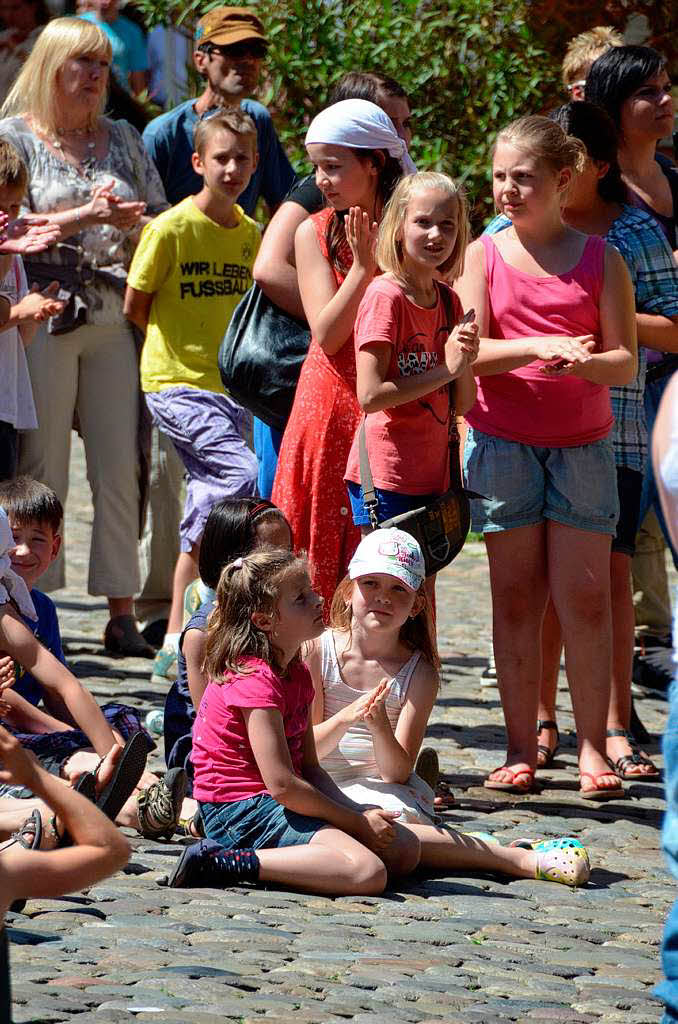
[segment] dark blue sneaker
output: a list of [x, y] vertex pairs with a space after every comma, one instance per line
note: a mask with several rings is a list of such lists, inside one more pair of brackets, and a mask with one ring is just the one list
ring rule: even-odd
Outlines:
[[206, 887], [219, 888], [242, 882], [257, 882], [259, 873], [259, 861], [255, 851], [248, 849], [236, 850], [228, 849], [213, 839], [203, 839], [184, 850], [167, 882], [168, 887]]

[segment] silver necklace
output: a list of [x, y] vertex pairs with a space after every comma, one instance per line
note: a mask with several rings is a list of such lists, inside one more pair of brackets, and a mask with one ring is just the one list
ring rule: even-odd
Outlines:
[[[71, 153], [71, 158], [82, 172], [86, 174], [91, 173], [96, 165], [97, 161], [95, 156], [96, 142], [96, 132], [93, 132], [89, 129], [75, 130], [63, 134], [69, 134], [83, 136], [90, 135], [92, 136], [87, 143], [87, 154], [81, 158], [74, 157]], [[65, 162], [70, 163], [71, 161], [65, 159], [63, 144], [61, 140], [56, 134], [51, 134], [51, 140], [52, 144], [57, 151], [61, 154]]]

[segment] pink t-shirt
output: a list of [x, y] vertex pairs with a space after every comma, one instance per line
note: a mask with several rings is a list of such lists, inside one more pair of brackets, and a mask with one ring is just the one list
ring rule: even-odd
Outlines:
[[[607, 436], [613, 423], [608, 387], [570, 376], [548, 377], [539, 371], [545, 362], [537, 360], [527, 365], [504, 373], [479, 377], [476, 402], [466, 417], [470, 425], [488, 434], [530, 445], [548, 447], [570, 447], [591, 443]], [[573, 337], [590, 334], [600, 343], [599, 302], [603, 284], [605, 241], [597, 236], [589, 236], [579, 263], [569, 273], [541, 278], [516, 269], [505, 262], [491, 236], [482, 235], [490, 303], [490, 337], [498, 339], [558, 335]]]
[[[402, 405], [369, 414], [365, 417], [367, 445], [371, 471], [375, 486], [381, 489], [404, 494], [441, 494], [449, 485], [450, 388], [447, 384], [432, 393]], [[444, 346], [451, 329], [462, 318], [460, 301], [452, 290], [441, 284], [450, 293], [453, 321], [449, 325], [441, 296], [433, 308], [427, 309], [411, 302], [396, 283], [381, 276], [370, 283], [359, 306], [354, 331], [356, 352], [373, 342], [386, 342], [392, 349], [388, 378], [392, 380], [426, 372], [444, 362]], [[345, 479], [360, 484], [359, 436], [356, 432], [347, 463]]]
[[262, 659], [248, 658], [246, 664], [253, 671], [249, 674], [234, 674], [223, 684], [210, 681], [203, 695], [193, 728], [193, 748], [191, 758], [195, 768], [194, 797], [202, 802], [229, 803], [245, 799], [267, 791], [250, 744], [241, 708], [274, 708], [280, 712], [295, 774], [301, 775], [303, 746], [314, 689], [309, 671], [302, 662], [291, 663], [287, 676], [282, 677]]

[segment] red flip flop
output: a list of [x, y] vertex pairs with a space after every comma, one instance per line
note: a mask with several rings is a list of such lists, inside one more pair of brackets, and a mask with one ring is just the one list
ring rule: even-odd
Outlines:
[[[528, 768], [515, 770], [505, 764], [493, 770], [489, 775], [492, 775], [499, 771], [503, 771], [509, 774], [512, 778], [507, 782], [492, 781], [489, 777], [483, 782], [484, 788], [506, 792], [519, 793], [528, 793], [533, 790], [535, 779], [535, 774], [533, 770]], [[529, 780], [527, 784], [515, 782], [522, 776], [527, 776]]]
[[588, 772], [579, 772], [580, 784], [583, 779], [589, 779], [594, 787], [585, 790], [580, 787], [579, 794], [582, 799], [593, 801], [603, 801], [624, 798], [625, 794], [624, 787], [620, 784], [615, 788], [599, 786], [599, 780], [604, 777], [610, 777], [616, 774], [610, 769], [594, 773]]

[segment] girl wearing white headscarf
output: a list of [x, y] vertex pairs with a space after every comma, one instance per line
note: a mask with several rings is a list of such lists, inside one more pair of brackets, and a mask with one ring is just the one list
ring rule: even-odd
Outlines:
[[282, 443], [272, 498], [288, 518], [297, 548], [308, 551], [314, 588], [329, 603], [361, 536], [353, 524], [343, 476], [351, 443], [361, 415], [355, 392], [356, 380], [353, 328], [358, 306], [366, 288], [376, 271], [374, 248], [378, 223], [385, 205], [404, 170], [406, 147], [385, 111], [367, 100], [344, 100], [322, 111], [311, 123], [305, 140], [309, 157], [315, 168], [317, 184], [329, 206], [300, 225], [295, 237], [295, 255], [301, 298], [313, 337], [299, 380], [294, 404]]

